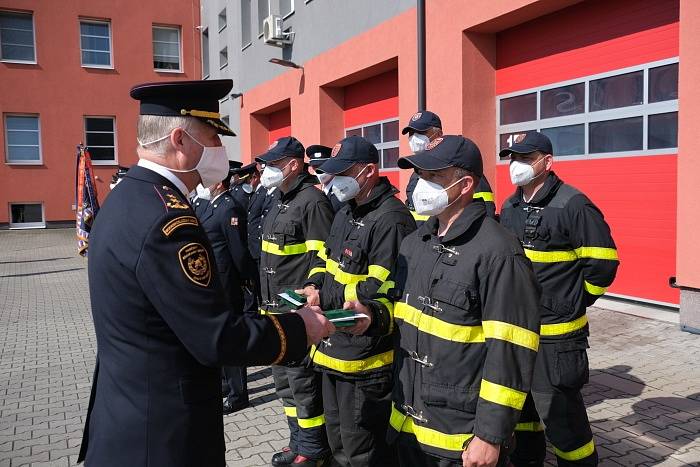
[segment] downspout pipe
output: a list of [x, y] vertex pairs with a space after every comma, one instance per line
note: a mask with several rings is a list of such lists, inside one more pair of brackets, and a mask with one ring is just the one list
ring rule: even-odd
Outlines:
[[417, 0], [417, 79], [418, 101], [418, 111], [422, 111], [426, 109], [426, 35], [425, 12], [425, 0]]

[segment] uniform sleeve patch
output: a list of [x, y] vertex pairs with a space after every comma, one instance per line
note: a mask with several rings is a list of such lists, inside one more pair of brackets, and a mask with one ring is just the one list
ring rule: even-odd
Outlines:
[[231, 226], [238, 226], [239, 222], [238, 221], [238, 217], [231, 217], [231, 221], [230, 222]]
[[181, 227], [186, 226], [198, 226], [199, 223], [196, 217], [192, 216], [182, 216], [171, 220], [166, 224], [162, 227], [162, 231], [167, 238], [176, 230]]
[[181, 267], [187, 278], [194, 283], [203, 287], [208, 287], [211, 279], [211, 268], [207, 250], [204, 246], [198, 243], [189, 243], [179, 250], [178, 255]]

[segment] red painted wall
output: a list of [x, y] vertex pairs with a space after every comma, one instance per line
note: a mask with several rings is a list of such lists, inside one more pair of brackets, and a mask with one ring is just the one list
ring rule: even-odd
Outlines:
[[[344, 93], [343, 119], [345, 128], [353, 127], [376, 121], [384, 120], [398, 117], [399, 113], [398, 82], [398, 70], [392, 70], [344, 87]], [[399, 170], [382, 170], [382, 175], [387, 176], [394, 186], [399, 187]]]
[[[72, 220], [76, 214], [71, 209], [75, 194], [75, 146], [84, 140], [84, 116], [116, 116], [116, 139], [118, 165], [128, 166], [136, 163], [136, 120], [138, 113], [138, 103], [129, 97], [129, 88], [138, 83], [181, 79], [192, 80], [201, 78], [201, 67], [199, 33], [194, 27], [199, 24], [199, 0], [152, 0], [147, 2], [100, 0], [78, 0], [67, 2], [36, 0], [3, 0], [1, 8], [34, 13], [36, 65], [0, 62], [0, 113], [39, 113], [43, 164], [28, 166], [6, 164], [4, 130], [0, 131], [0, 182], [0, 224], [9, 222], [9, 202], [44, 202], [46, 221]], [[81, 68], [79, 24], [80, 18], [107, 19], [111, 21], [113, 62], [114, 69]], [[181, 26], [182, 73], [166, 73], [153, 71], [152, 28], [154, 24]], [[109, 192], [109, 182], [118, 167], [114, 165], [95, 167], [97, 190], [102, 200]]]
[[284, 137], [291, 136], [291, 115], [290, 108], [288, 107], [274, 112], [269, 115], [268, 132], [268, 145], [280, 138]]
[[[523, 24], [498, 34], [497, 45], [496, 94], [501, 94], [677, 56], [679, 48], [678, 2], [673, 0], [619, 0], [615, 2], [597, 0], [582, 3]], [[672, 155], [597, 159], [573, 161], [557, 160], [555, 170], [567, 182], [582, 190], [600, 207], [609, 223], [620, 254], [621, 264], [617, 278], [609, 292], [672, 303], [679, 303], [678, 290], [668, 287], [668, 277], [675, 275], [676, 235], [676, 204], [677, 156]], [[514, 191], [509, 179], [507, 164], [497, 166], [497, 199], [499, 205]]]

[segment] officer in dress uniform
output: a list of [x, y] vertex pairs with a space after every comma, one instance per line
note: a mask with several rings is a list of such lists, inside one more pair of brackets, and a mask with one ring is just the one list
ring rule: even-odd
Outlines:
[[265, 217], [273, 206], [279, 200], [279, 191], [275, 188], [267, 189], [259, 182], [263, 164], [258, 163], [254, 163], [241, 168], [250, 170], [252, 166], [254, 171], [250, 178], [249, 182], [253, 189], [249, 202], [247, 219], [248, 245], [249, 250], [252, 257], [256, 263], [258, 271], [260, 268], [260, 262], [262, 239], [262, 227]]
[[90, 467], [157, 467], [226, 466], [220, 386], [221, 365], [258, 365], [302, 360], [309, 346], [335, 329], [321, 314], [308, 308], [282, 316], [245, 316], [230, 307], [214, 264], [212, 247], [185, 196], [200, 182], [208, 186], [224, 178], [228, 170], [227, 157], [218, 134], [233, 135], [218, 114], [218, 100], [230, 92], [232, 80], [152, 82], [134, 87], [130, 95], [141, 102], [137, 134], [139, 161], [105, 202], [92, 228], [88, 263], [89, 285], [97, 345], [97, 358], [79, 458]]
[[[409, 138], [409, 145], [413, 153], [423, 150], [429, 143], [442, 135], [442, 124], [438, 115], [430, 111], [425, 110], [417, 112], [412, 116], [407, 125], [402, 131], [402, 134], [407, 134]], [[490, 218], [496, 218], [494, 196], [490, 185], [486, 177], [482, 175], [473, 195], [474, 199], [484, 202], [487, 214]], [[417, 183], [419, 178], [417, 174], [413, 173], [406, 188], [406, 203], [419, 227], [428, 217], [416, 213], [413, 200], [413, 192]]]
[[318, 179], [322, 190], [326, 195], [331, 203], [332, 208], [334, 213], [337, 213], [346, 203], [339, 201], [337, 197], [331, 189], [333, 180], [335, 175], [323, 172], [319, 167], [331, 157], [332, 148], [321, 145], [312, 145], [306, 148], [306, 153], [309, 159], [310, 170]]

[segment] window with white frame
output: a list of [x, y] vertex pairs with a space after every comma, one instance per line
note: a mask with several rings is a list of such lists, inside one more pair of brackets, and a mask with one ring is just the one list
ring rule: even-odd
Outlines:
[[180, 58], [180, 27], [153, 26], [152, 32], [153, 48], [153, 65], [155, 70], [160, 71], [181, 71]]
[[6, 162], [16, 164], [32, 164], [41, 163], [40, 124], [38, 115], [5, 115], [4, 122], [5, 126]]
[[85, 67], [112, 68], [111, 38], [111, 26], [109, 22], [105, 21], [81, 20], [80, 25], [81, 53], [81, 64]]
[[280, 15], [284, 18], [288, 17], [290, 15], [294, 12], [294, 0], [279, 0], [279, 5]]
[[20, 13], [16, 12], [0, 11], [0, 59], [4, 61], [36, 63], [33, 17], [31, 13]]
[[117, 162], [115, 129], [115, 117], [109, 116], [84, 116], [85, 142], [91, 157], [92, 161], [99, 165], [100, 163], [113, 164]]
[[651, 155], [673, 152], [677, 147], [678, 111], [678, 59], [674, 58], [563, 82], [497, 97], [498, 144], [499, 150], [508, 147], [512, 142], [514, 135], [530, 130], [537, 130], [547, 135], [553, 143], [554, 156], [572, 158], [594, 158], [633, 155]]
[[346, 137], [354, 135], [361, 136], [375, 145], [379, 152], [380, 158], [380, 169], [396, 169], [399, 156], [399, 123], [398, 119], [389, 119], [370, 123], [355, 127], [348, 128], [344, 131]]
[[208, 78], [210, 73], [209, 60], [209, 32], [208, 28], [202, 29], [202, 74], [204, 79]]
[[12, 229], [41, 228], [45, 228], [45, 222], [43, 204], [40, 202], [35, 202], [31, 203], [9, 203], [10, 217], [9, 227]]

